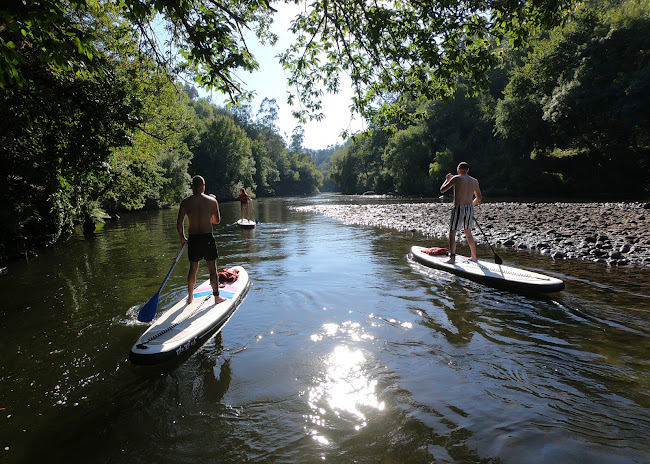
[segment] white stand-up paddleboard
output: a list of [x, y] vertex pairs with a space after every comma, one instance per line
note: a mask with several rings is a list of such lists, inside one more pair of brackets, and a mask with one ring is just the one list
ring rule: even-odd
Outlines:
[[446, 263], [450, 256], [445, 255], [433, 255], [423, 252], [426, 248], [414, 245], [411, 249], [411, 254], [416, 261], [426, 266], [458, 275], [480, 283], [495, 287], [514, 291], [531, 292], [555, 292], [563, 290], [565, 285], [562, 280], [542, 274], [513, 267], [481, 260], [474, 262], [464, 256], [456, 255], [454, 264]]
[[220, 331], [234, 314], [245, 296], [250, 285], [248, 273], [242, 266], [236, 266], [230, 269], [238, 272], [238, 279], [232, 283], [228, 283], [219, 289], [220, 296], [227, 299], [215, 306], [213, 292], [209, 279], [194, 289], [194, 297], [191, 304], [187, 304], [185, 296], [170, 309], [165, 312], [144, 332], [131, 349], [129, 359], [136, 364], [156, 364], [170, 360], [193, 349], [197, 349], [209, 338]]
[[240, 227], [247, 228], [253, 228], [257, 225], [256, 224], [254, 221], [247, 219], [239, 219], [237, 222], [237, 223]]

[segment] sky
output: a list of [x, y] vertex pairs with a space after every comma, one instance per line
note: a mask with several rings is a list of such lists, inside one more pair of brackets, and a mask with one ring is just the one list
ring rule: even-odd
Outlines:
[[[253, 35], [246, 40], [248, 45], [259, 64], [259, 70], [253, 73], [241, 72], [237, 74], [247, 89], [255, 91], [257, 95], [251, 103], [254, 118], [264, 98], [275, 99], [279, 107], [279, 122], [280, 133], [288, 141], [295, 127], [301, 124], [305, 133], [303, 148], [316, 150], [324, 149], [332, 145], [341, 144], [345, 141], [340, 136], [342, 131], [347, 130], [352, 133], [365, 129], [365, 123], [361, 117], [350, 112], [352, 94], [350, 78], [342, 74], [340, 94], [324, 94], [322, 114], [326, 117], [320, 121], [313, 121], [302, 124], [291, 115], [291, 108], [287, 103], [287, 78], [284, 70], [278, 61], [277, 55], [285, 50], [292, 42], [293, 36], [289, 30], [290, 23], [301, 6], [277, 2], [272, 5], [279, 11], [274, 16], [273, 30], [280, 38], [274, 46], [267, 45], [261, 46]], [[227, 103], [226, 97], [218, 92], [207, 92], [202, 89], [198, 89], [201, 97], [210, 96], [212, 103], [223, 106]]]

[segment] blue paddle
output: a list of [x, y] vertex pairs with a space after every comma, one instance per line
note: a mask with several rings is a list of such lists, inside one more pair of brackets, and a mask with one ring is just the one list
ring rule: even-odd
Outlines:
[[174, 268], [181, 256], [184, 250], [186, 244], [184, 244], [169, 271], [158, 291], [154, 296], [149, 299], [141, 309], [137, 317], [138, 321], [145, 322], [151, 321], [154, 317], [157, 311], [158, 302], [161, 291], [165, 284], [169, 278]]

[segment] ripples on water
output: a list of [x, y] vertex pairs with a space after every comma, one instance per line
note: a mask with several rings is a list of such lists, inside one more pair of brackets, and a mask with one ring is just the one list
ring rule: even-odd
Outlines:
[[[4, 293], [13, 295], [1, 319], [3, 367], [0, 382], [4, 423], [0, 429], [9, 463], [48, 457], [49, 462], [68, 462], [71, 455], [93, 462], [394, 462], [398, 463], [467, 462], [521, 463], [574, 462], [612, 463], [649, 461], [650, 364], [648, 360], [650, 280], [648, 273], [604, 268], [587, 263], [553, 262], [536, 254], [498, 250], [505, 261], [566, 279], [568, 288], [560, 294], [536, 298], [496, 290], [421, 266], [405, 255], [412, 244], [432, 241], [403, 233], [346, 226], [330, 219], [286, 208], [313, 200], [264, 200], [257, 205], [260, 223], [255, 230], [242, 230], [233, 224], [238, 215], [237, 204], [222, 204], [223, 224], [218, 227], [220, 266], [245, 265], [253, 283], [244, 303], [220, 335], [209, 340], [198, 352], [171, 366], [145, 368], [128, 363], [128, 349], [147, 326], [134, 321], [140, 306], [154, 294], [178, 251], [174, 211], [134, 216], [106, 226], [94, 239], [80, 237], [56, 247], [33, 263], [22, 264], [0, 281]], [[186, 263], [182, 258], [161, 294], [159, 309], [164, 311], [185, 295]], [[208, 278], [203, 264], [200, 278]]]

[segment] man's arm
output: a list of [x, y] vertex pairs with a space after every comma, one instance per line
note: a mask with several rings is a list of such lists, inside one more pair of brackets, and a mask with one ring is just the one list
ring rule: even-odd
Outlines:
[[476, 186], [474, 192], [475, 198], [472, 202], [473, 205], [475, 206], [479, 204], [482, 200], [482, 194], [478, 181], [476, 181]]
[[184, 220], [187, 213], [185, 206], [185, 201], [182, 201], [179, 210], [177, 221], [177, 229], [179, 236], [181, 240], [181, 245], [183, 245], [188, 241], [185, 235], [184, 226]]
[[220, 222], [220, 212], [218, 202], [215, 198], [215, 209], [212, 215], [212, 223], [215, 224], [219, 224]]
[[445, 180], [441, 186], [440, 189], [440, 193], [444, 193], [448, 190], [454, 185], [454, 181], [457, 176], [453, 176], [450, 172], [446, 176]]

